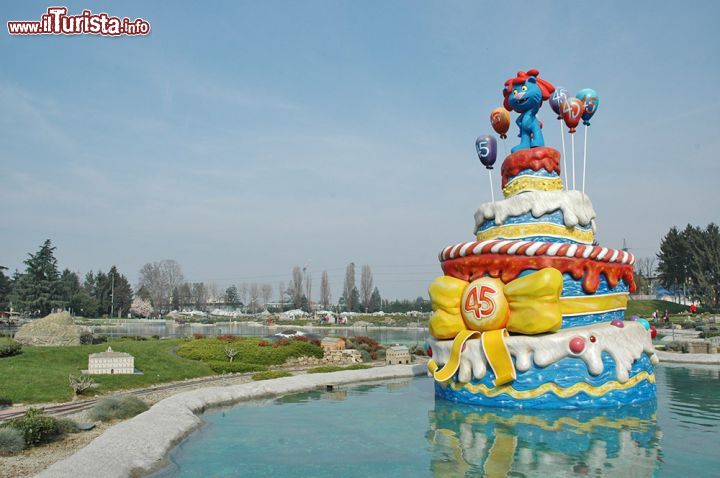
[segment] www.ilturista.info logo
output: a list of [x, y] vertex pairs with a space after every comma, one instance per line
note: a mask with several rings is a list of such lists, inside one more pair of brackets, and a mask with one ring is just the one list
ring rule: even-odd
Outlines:
[[150, 23], [142, 18], [133, 19], [111, 16], [104, 12], [95, 14], [86, 9], [80, 15], [67, 15], [68, 9], [64, 7], [59, 6], [47, 8], [47, 13], [42, 15], [40, 21], [7, 21], [9, 35], [16, 35], [66, 35], [89, 34], [108, 36], [135, 35], [148, 35], [150, 31]]

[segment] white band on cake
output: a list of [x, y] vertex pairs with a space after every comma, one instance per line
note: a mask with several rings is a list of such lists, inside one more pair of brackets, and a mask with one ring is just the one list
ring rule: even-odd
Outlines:
[[584, 226], [591, 225], [595, 233], [595, 225], [594, 221], [596, 214], [588, 196], [579, 191], [572, 190], [570, 191], [537, 191], [525, 192], [504, 200], [482, 204], [475, 214], [475, 232], [485, 221], [492, 220], [498, 225], [502, 225], [509, 217], [530, 213], [537, 218], [558, 210], [562, 210], [565, 227], [574, 227], [579, 224]]

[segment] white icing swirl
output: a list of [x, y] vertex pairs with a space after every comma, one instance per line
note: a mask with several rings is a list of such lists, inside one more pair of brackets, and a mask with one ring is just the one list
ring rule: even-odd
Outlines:
[[[622, 329], [607, 323], [564, 329], [557, 332], [535, 336], [515, 335], [506, 338], [506, 344], [515, 361], [516, 371], [521, 372], [529, 370], [533, 362], [539, 367], [545, 367], [566, 357], [577, 357], [585, 362], [591, 375], [598, 375], [603, 372], [602, 352], [609, 352], [615, 363], [617, 380], [624, 384], [629, 378], [629, 372], [634, 361], [640, 358], [643, 352], [649, 355], [653, 365], [658, 362], [649, 332], [639, 322], [627, 321]], [[488, 364], [482, 350], [481, 339], [467, 340], [465, 349], [462, 353], [458, 374], [459, 381], [464, 383], [470, 381], [471, 376], [478, 380], [482, 379], [487, 372]], [[432, 348], [434, 361], [441, 367], [449, 360], [453, 340], [440, 341], [430, 338], [428, 342]], [[571, 352], [569, 344], [574, 337], [581, 337], [585, 343], [585, 349], [579, 354]], [[595, 337], [595, 342], [590, 340], [591, 335]]]
[[475, 229], [473, 233], [487, 220], [493, 220], [498, 225], [502, 225], [508, 217], [531, 213], [535, 219], [558, 210], [562, 210], [565, 226], [574, 227], [578, 225], [591, 225], [595, 233], [595, 220], [596, 215], [589, 197], [580, 191], [572, 190], [570, 191], [537, 191], [525, 192], [503, 200], [482, 204], [475, 214]]

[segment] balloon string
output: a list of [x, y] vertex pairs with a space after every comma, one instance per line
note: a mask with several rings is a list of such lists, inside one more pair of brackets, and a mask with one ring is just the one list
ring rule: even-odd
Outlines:
[[571, 137], [572, 159], [572, 187], [574, 191], [576, 189], [575, 180], [576, 176], [575, 171], [575, 153], [574, 138], [574, 134], [571, 133]]
[[583, 195], [585, 192], [585, 188], [586, 168], [587, 146], [588, 128], [586, 125], [584, 128], [584, 148], [583, 165], [582, 188]]
[[493, 203], [495, 202], [493, 185], [492, 178], [492, 173], [491, 175], [492, 170], [490, 169], [488, 169], [489, 180], [490, 184], [490, 188], [492, 201]]
[[501, 140], [503, 141], [504, 156], [507, 157], [507, 152], [506, 139]]
[[563, 168], [565, 175], [565, 188], [569, 190], [568, 175], [567, 162], [565, 144], [564, 135], [563, 124], [562, 120], [559, 121], [561, 133], [562, 148], [563, 162]]

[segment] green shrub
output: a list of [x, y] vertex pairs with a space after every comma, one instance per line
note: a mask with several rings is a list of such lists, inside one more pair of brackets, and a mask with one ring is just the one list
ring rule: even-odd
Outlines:
[[90, 412], [90, 416], [93, 420], [108, 421], [115, 419], [128, 419], [145, 411], [149, 408], [146, 403], [137, 397], [130, 395], [117, 395], [99, 399]]
[[208, 361], [206, 362], [215, 373], [242, 373], [263, 371], [267, 370], [267, 366], [259, 364], [240, 362], [214, 361]]
[[62, 434], [71, 433], [76, 433], [80, 431], [78, 427], [76, 422], [70, 419], [66, 418], [59, 418], [58, 421], [58, 425], [60, 430]]
[[308, 369], [307, 373], [311, 374], [316, 373], [327, 373], [346, 370], [355, 370], [372, 368], [372, 366], [363, 364], [354, 364], [349, 366], [344, 367], [340, 366], [322, 366], [314, 368]]
[[0, 397], [0, 408], [3, 408], [12, 406], [13, 402], [8, 398], [4, 397]]
[[344, 368], [344, 370], [353, 370], [368, 369], [373, 367], [371, 365], [361, 364], [354, 364]]
[[227, 362], [227, 357], [225, 353], [225, 347], [230, 346], [238, 352], [234, 361], [245, 363], [265, 365], [281, 365], [291, 358], [305, 356], [323, 358], [323, 348], [308, 342], [292, 340], [283, 345], [275, 346], [279, 341], [275, 342], [272, 347], [264, 346], [257, 339], [247, 338], [235, 338], [230, 341], [213, 338], [200, 338], [182, 344], [176, 351], [177, 355], [183, 358], [203, 361], [209, 364], [214, 361]]
[[46, 415], [44, 411], [31, 407], [27, 409], [24, 416], [14, 419], [9, 422], [9, 426], [22, 432], [25, 444], [32, 446], [49, 442], [63, 434], [56, 418]]
[[22, 344], [15, 342], [5, 342], [0, 344], [0, 358], [4, 357], [8, 357], [20, 354], [22, 351]]
[[285, 377], [292, 376], [293, 374], [287, 371], [262, 371], [264, 372], [259, 372], [252, 375], [252, 379], [255, 381], [267, 380]]
[[0, 427], [0, 455], [9, 455], [17, 453], [21, 451], [25, 448], [25, 441], [21, 430], [8, 426]]

